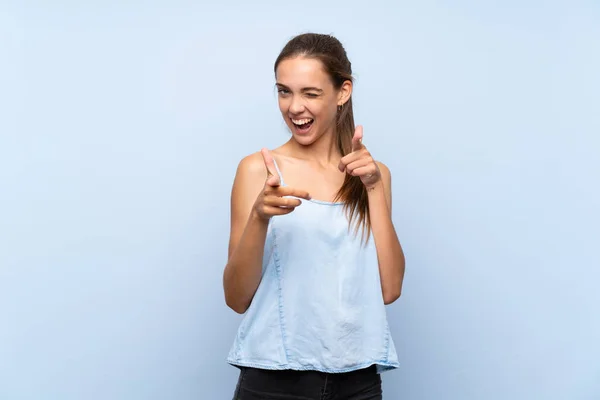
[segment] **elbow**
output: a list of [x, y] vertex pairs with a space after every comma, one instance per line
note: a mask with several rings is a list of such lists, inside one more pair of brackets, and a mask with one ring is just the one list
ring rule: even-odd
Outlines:
[[223, 278], [223, 287], [225, 304], [234, 311], [239, 314], [243, 314], [248, 310], [249, 304], [244, 302], [239, 293], [232, 286], [231, 281], [227, 273], [227, 266]]
[[247, 307], [241, 306], [229, 306], [230, 308], [238, 314], [242, 315], [243, 314], [247, 311]]
[[249, 306], [249, 305], [237, 299], [232, 298], [232, 296], [228, 296], [226, 293], [225, 298], [225, 302], [228, 307], [234, 311], [239, 314], [244, 314], [247, 310]]
[[389, 305], [395, 302], [401, 295], [401, 291], [402, 290], [398, 289], [393, 291], [389, 290], [383, 293], [383, 300], [385, 305]]
[[244, 305], [237, 303], [232, 302], [230, 301], [226, 301], [227, 306], [234, 311], [239, 314], [243, 314], [247, 311], [248, 307]]
[[398, 273], [397, 275], [393, 275], [388, 279], [382, 282], [382, 287], [383, 301], [386, 306], [393, 303], [400, 298], [402, 292], [403, 280], [404, 276], [405, 264], [404, 255], [400, 259], [400, 263], [396, 266]]

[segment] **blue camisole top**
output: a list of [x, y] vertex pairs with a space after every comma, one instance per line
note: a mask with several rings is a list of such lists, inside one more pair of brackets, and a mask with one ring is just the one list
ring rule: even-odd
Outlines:
[[[304, 199], [302, 204], [289, 214], [270, 218], [264, 249], [261, 281], [251, 303], [242, 320], [228, 355], [227, 362], [233, 365], [276, 370], [312, 370], [334, 373], [347, 372], [375, 365], [379, 373], [398, 367], [398, 358], [388, 324], [382, 293], [377, 256], [373, 236], [365, 243], [360, 233], [350, 227], [342, 203]], [[281, 181], [281, 185], [285, 185], [282, 175], [275, 162]]]

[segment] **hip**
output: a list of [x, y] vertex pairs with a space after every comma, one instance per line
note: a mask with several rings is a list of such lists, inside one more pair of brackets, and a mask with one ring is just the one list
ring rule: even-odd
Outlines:
[[267, 399], [278, 400], [382, 400], [381, 374], [377, 372], [377, 367], [374, 365], [367, 368], [341, 373], [329, 373], [311, 370], [272, 370], [248, 367], [240, 367], [240, 372], [233, 400], [263, 400]]

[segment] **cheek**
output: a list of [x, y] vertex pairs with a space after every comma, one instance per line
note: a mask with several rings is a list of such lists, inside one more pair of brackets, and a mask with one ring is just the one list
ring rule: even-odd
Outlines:
[[337, 107], [332, 107], [330, 103], [326, 105], [324, 104], [319, 110], [319, 114], [322, 120], [326, 120], [330, 122], [334, 120], [335, 120], [337, 112]]
[[286, 113], [288, 108], [287, 104], [285, 99], [278, 98], [278, 104], [279, 108], [282, 113]]
[[337, 107], [332, 107], [330, 103], [324, 103], [317, 105], [311, 109], [311, 110], [315, 116], [319, 116], [322, 120], [323, 119], [329, 120], [335, 117], [337, 111]]

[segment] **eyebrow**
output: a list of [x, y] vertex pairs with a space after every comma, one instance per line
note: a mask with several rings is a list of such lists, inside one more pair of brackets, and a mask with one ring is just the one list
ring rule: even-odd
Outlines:
[[[306, 87], [301, 89], [302, 92], [313, 91], [320, 92], [318, 93], [322, 93], [325, 92], [321, 89], [316, 87]], [[287, 86], [279, 83], [276, 83], [276, 87], [277, 86], [281, 88], [290, 89]]]

